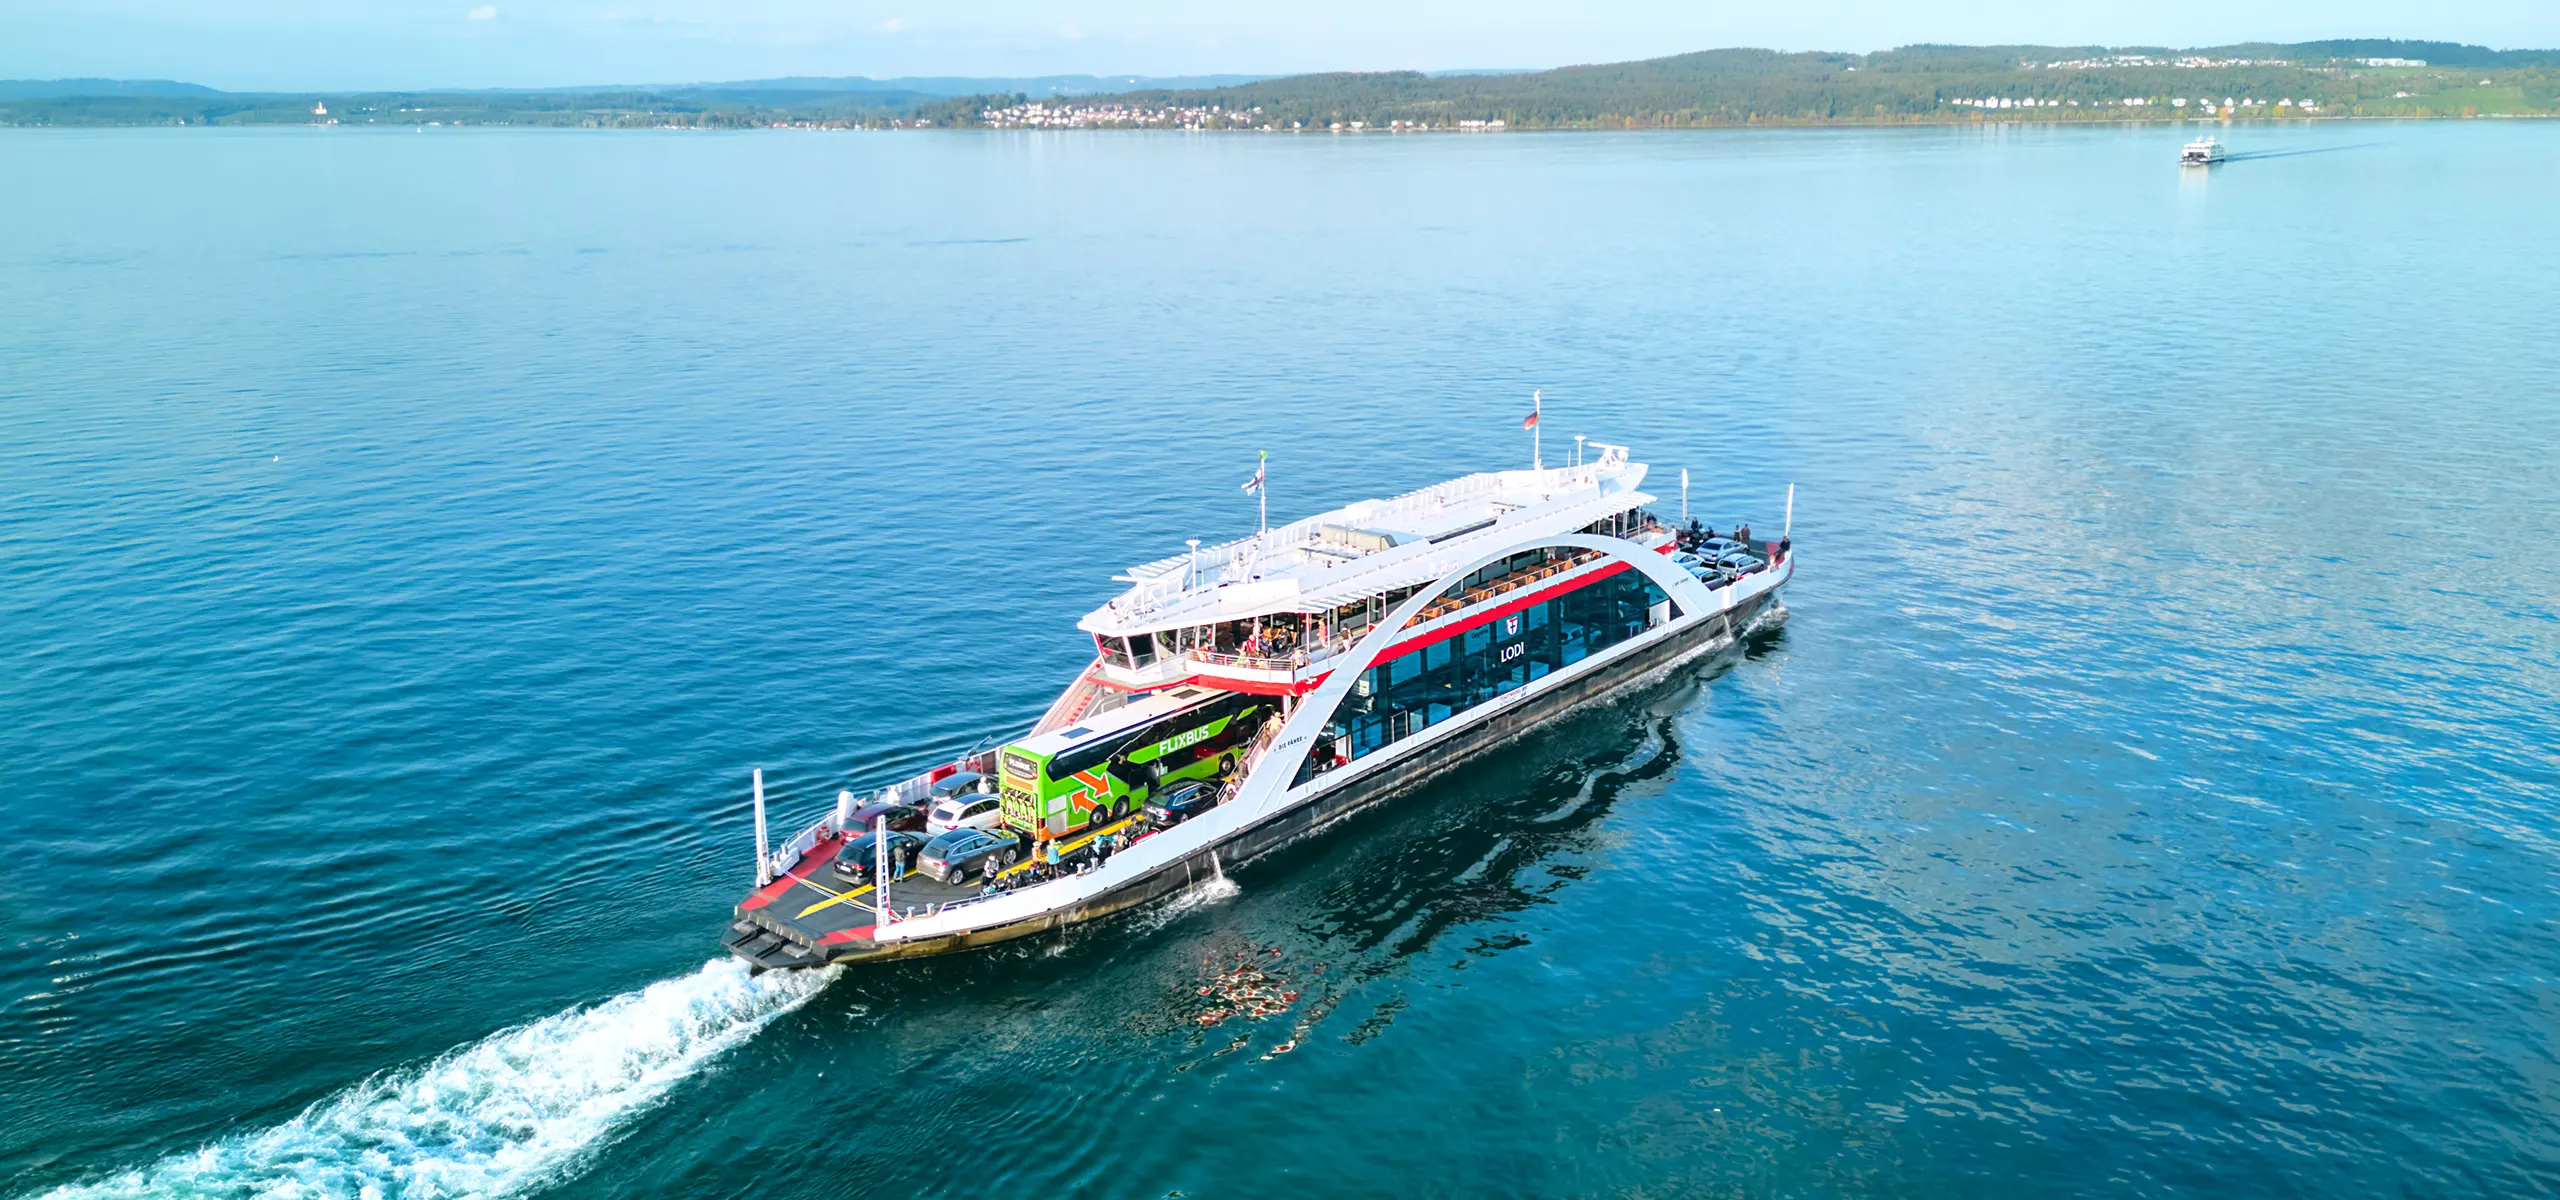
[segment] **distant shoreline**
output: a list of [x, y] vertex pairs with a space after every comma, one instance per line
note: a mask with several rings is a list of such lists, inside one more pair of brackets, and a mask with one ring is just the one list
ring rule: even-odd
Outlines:
[[[1404, 71], [1144, 81], [1107, 93], [1036, 80], [803, 78], [663, 87], [231, 94], [175, 81], [0, 81], [0, 126], [488, 126], [610, 129], [1134, 129], [1322, 133], [1474, 133], [1583, 130], [2121, 124], [2560, 116], [2560, 50], [2500, 50], [2451, 43], [2350, 40], [2197, 49], [1922, 45], [1869, 54], [1722, 49], [1641, 61], [1518, 73], [1454, 75]], [[1043, 92], [978, 90], [1010, 84]]]
[[2179, 118], [2140, 117], [2063, 119], [1774, 120], [1754, 122], [1647, 123], [1509, 126], [1498, 130], [1423, 129], [1168, 129], [1121, 125], [1093, 125], [1065, 128], [1037, 128], [879, 123], [574, 124], [543, 122], [444, 122], [381, 124], [350, 124], [279, 121], [65, 123], [0, 121], [0, 130], [93, 131], [122, 130], [285, 130], [405, 132], [428, 130], [636, 133], [647, 132], [837, 132], [1011, 134], [1189, 134], [1241, 137], [1270, 135], [1344, 137], [1474, 137], [1527, 134], [1719, 132], [1802, 129], [1883, 129], [2187, 127], [2268, 126], [2560, 119], [2560, 113], [2486, 113], [2482, 114], [2378, 114], [2293, 117]]

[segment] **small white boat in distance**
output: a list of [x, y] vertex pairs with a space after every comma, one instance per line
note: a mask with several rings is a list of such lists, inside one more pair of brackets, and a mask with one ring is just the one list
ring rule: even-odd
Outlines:
[[2215, 138], [2208, 136], [2184, 145], [2179, 162], [2183, 167], [2206, 167], [2225, 161], [2226, 155], [2224, 146]]

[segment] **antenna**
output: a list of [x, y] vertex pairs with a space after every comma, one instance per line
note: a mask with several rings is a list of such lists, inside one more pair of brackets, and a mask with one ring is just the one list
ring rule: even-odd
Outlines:
[[[1782, 529], [1782, 539], [1791, 541], [1791, 531], [1792, 513], [1795, 491], [1795, 485], [1791, 482], [1788, 486], [1788, 490], [1785, 511], [1785, 519]], [[1685, 484], [1685, 470], [1684, 472], [1684, 486]]]
[[1689, 496], [1690, 478], [1688, 469], [1683, 467], [1680, 474], [1681, 488], [1681, 524], [1685, 527], [1689, 522]]

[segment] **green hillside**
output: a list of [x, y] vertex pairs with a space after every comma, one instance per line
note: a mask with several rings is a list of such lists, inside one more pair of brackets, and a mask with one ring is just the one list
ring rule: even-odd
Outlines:
[[[1114, 107], [1141, 112], [1211, 110], [1193, 122], [1209, 127], [1352, 128], [1448, 127], [1499, 120], [1505, 129], [2001, 121], [2121, 121], [2193, 116], [2232, 100], [2243, 117], [2560, 115], [2550, 92], [2560, 80], [2560, 51], [2497, 51], [2440, 43], [2354, 41], [2193, 49], [2017, 46], [1915, 46], [1869, 55], [1726, 49], [1637, 62], [1569, 67], [1533, 74], [1434, 78], [1410, 72], [1294, 76], [1206, 90], [1149, 90], [1063, 101], [1066, 110], [1104, 116]], [[940, 107], [946, 119], [995, 124], [1060, 122], [1022, 119], [1011, 99], [979, 98]], [[2367, 59], [2425, 60], [2425, 66], [2372, 66]]]
[[950, 126], [1326, 130], [1631, 128], [2027, 121], [2042, 122], [2155, 120], [2229, 115], [2244, 118], [2560, 116], [2560, 51], [2495, 49], [2439, 42], [2341, 40], [2200, 48], [1915, 45], [1866, 55], [1726, 48], [1636, 62], [1575, 66], [1534, 73], [1434, 76], [1413, 72], [1311, 74], [1204, 88], [1154, 88], [1033, 100], [1023, 95], [950, 97], [914, 91], [850, 91], [787, 87], [788, 81], [650, 89], [234, 95], [175, 84], [90, 80], [0, 83], [0, 125], [438, 124], [689, 128]]

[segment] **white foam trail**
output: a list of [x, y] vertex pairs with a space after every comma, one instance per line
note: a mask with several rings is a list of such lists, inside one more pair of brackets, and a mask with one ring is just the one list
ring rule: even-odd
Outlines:
[[555, 1177], [621, 1122], [650, 1105], [700, 1066], [819, 991], [836, 972], [776, 972], [751, 977], [744, 963], [723, 958], [693, 973], [492, 1035], [418, 1067], [386, 1072], [313, 1106], [282, 1125], [236, 1137], [98, 1182], [56, 1189], [50, 1198], [129, 1197], [356, 1198], [497, 1197]]
[[1139, 934], [1151, 933], [1200, 908], [1227, 900], [1241, 894], [1240, 885], [1220, 873], [1176, 892], [1161, 903], [1143, 912], [1133, 924], [1133, 930]]

